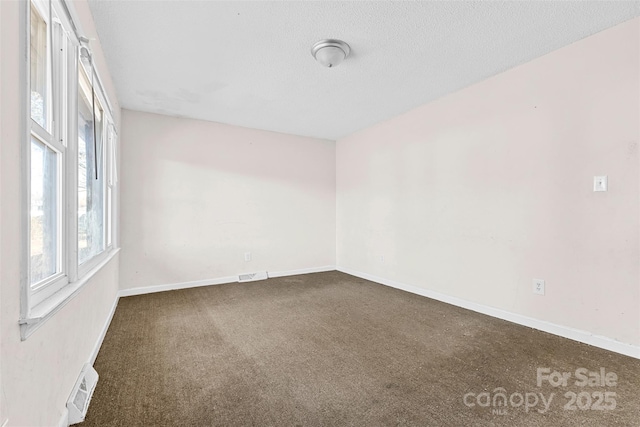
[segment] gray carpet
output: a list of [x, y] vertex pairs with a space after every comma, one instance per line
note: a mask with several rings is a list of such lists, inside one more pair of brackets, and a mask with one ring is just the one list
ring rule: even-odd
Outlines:
[[[239, 284], [229, 284], [121, 298], [95, 365], [100, 377], [84, 426], [447, 426], [636, 426], [640, 425], [640, 361], [343, 274], [328, 272]], [[615, 387], [610, 374], [609, 385], [576, 386], [576, 369], [600, 372], [600, 367], [618, 376]], [[566, 386], [553, 387], [546, 379], [539, 388], [536, 381], [537, 367], [571, 374]], [[500, 386], [510, 398], [503, 407], [501, 398], [492, 401]], [[550, 404], [545, 412], [542, 397]], [[577, 399], [572, 406], [572, 392]]]

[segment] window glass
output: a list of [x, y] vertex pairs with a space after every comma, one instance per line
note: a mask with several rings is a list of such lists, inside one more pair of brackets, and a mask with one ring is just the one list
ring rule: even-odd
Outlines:
[[113, 204], [112, 197], [112, 188], [107, 186], [107, 205], [109, 208], [107, 211], [107, 246], [112, 246], [112, 235], [113, 231], [112, 226], [112, 208]]
[[78, 119], [78, 258], [80, 265], [105, 250], [105, 235], [104, 206], [105, 192], [104, 159], [102, 147], [103, 123], [103, 111], [96, 98], [95, 103], [95, 124], [92, 112], [92, 93], [89, 81], [82, 69], [79, 74]]
[[32, 136], [31, 141], [31, 186], [30, 219], [30, 280], [33, 285], [57, 273], [57, 239], [58, 235], [57, 218], [57, 153]]
[[30, 52], [30, 76], [31, 98], [31, 118], [43, 128], [48, 130], [48, 90], [49, 92], [47, 51], [48, 47], [47, 36], [47, 24], [32, 4], [31, 6]]

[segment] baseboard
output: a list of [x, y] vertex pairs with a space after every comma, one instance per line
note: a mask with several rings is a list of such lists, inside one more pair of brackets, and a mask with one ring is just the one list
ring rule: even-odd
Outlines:
[[95, 344], [88, 362], [92, 367], [94, 364], [108, 329], [115, 313], [116, 308], [119, 301], [119, 293], [115, 298], [111, 308], [108, 316], [104, 324], [100, 334]]
[[[237, 276], [227, 276], [219, 278], [177, 283], [172, 284], [156, 285], [144, 287], [139, 287], [121, 290], [119, 291], [118, 296], [123, 297], [153, 293], [174, 290], [191, 288], [205, 286], [239, 282]], [[306, 268], [302, 269], [282, 271], [268, 271], [268, 278], [274, 278], [295, 275], [320, 272], [335, 271], [336, 267], [332, 265], [327, 266]]]
[[344, 267], [339, 266], [335, 269], [341, 272], [377, 283], [395, 288], [443, 302], [480, 313], [556, 335], [604, 349], [635, 358], [640, 359], [640, 346], [625, 343], [606, 337], [593, 334], [587, 331], [580, 330], [529, 317], [515, 313], [480, 304], [410, 285], [364, 273]]
[[214, 285], [237, 282], [239, 278], [236, 276], [228, 276], [219, 278], [194, 281], [177, 283], [171, 284], [157, 285], [120, 290], [118, 296], [123, 297], [161, 292], [175, 290]]
[[268, 274], [269, 278], [273, 278], [305, 274], [316, 273], [321, 272], [336, 271], [336, 265], [328, 265], [326, 266], [309, 268], [293, 270], [281, 271], [274, 271], [276, 272], [269, 271]]
[[69, 423], [68, 416], [69, 415], [68, 410], [66, 407], [64, 407], [57, 427], [69, 427]]

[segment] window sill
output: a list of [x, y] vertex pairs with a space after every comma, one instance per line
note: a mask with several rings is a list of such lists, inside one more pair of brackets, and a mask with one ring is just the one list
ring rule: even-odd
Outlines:
[[73, 283], [69, 284], [30, 310], [29, 315], [19, 320], [21, 335], [21, 340], [25, 340], [72, 299], [76, 296], [88, 281], [107, 264], [111, 261], [120, 250], [120, 248], [116, 248], [109, 253], [106, 258], [94, 267], [85, 275], [80, 279]]

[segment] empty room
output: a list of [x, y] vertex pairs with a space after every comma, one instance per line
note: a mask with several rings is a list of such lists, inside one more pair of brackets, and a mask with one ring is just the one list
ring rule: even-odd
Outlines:
[[337, 426], [640, 426], [640, 1], [364, 1], [0, 0], [0, 427]]

